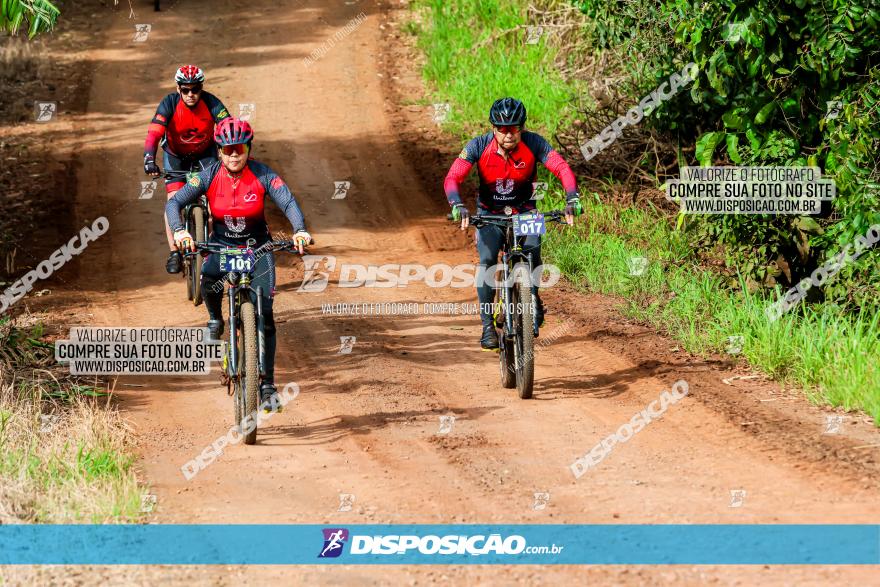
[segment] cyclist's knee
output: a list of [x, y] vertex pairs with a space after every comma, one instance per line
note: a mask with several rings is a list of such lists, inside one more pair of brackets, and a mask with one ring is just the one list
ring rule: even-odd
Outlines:
[[480, 266], [490, 267], [496, 264], [498, 258], [499, 250], [489, 247], [484, 246], [478, 247], [479, 261]]

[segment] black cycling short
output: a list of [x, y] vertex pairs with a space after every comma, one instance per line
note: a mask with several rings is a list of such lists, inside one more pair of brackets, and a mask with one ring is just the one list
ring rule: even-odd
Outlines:
[[164, 166], [166, 186], [167, 193], [174, 192], [182, 188], [188, 179], [187, 174], [191, 172], [197, 172], [206, 169], [212, 164], [217, 161], [218, 157], [216, 145], [212, 145], [210, 149], [202, 153], [185, 157], [181, 157], [174, 155], [163, 149], [164, 155]]

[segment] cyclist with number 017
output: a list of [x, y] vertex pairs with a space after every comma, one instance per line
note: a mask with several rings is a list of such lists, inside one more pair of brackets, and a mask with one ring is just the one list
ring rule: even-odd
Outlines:
[[[292, 226], [299, 255], [304, 253], [304, 246], [312, 242], [312, 236], [307, 232], [303, 215], [293, 195], [281, 177], [266, 165], [248, 158], [254, 134], [249, 122], [227, 117], [215, 128], [214, 139], [220, 149], [220, 160], [195, 176], [166, 203], [166, 217], [179, 250], [195, 251], [194, 238], [185, 230], [180, 218], [180, 211], [203, 195], [207, 197], [214, 226], [208, 242], [230, 246], [248, 247], [248, 240], [257, 251], [271, 239], [264, 211], [264, 202], [267, 195], [282, 211]], [[269, 401], [276, 392], [274, 381], [274, 363], [276, 344], [276, 333], [272, 305], [275, 287], [275, 268], [273, 252], [265, 250], [257, 259], [252, 280], [253, 288], [261, 287], [264, 322], [266, 367], [261, 390], [261, 401]], [[220, 269], [219, 254], [210, 254], [203, 266], [201, 290], [209, 316], [208, 327], [212, 339], [219, 340], [224, 330], [222, 307], [224, 272]]]
[[[490, 132], [470, 140], [452, 165], [445, 179], [444, 189], [454, 220], [461, 221], [462, 231], [469, 226], [469, 213], [460, 196], [460, 187], [475, 164], [479, 173], [478, 209], [488, 214], [520, 214], [536, 210], [536, 204], [533, 198], [533, 183], [536, 177], [537, 162], [541, 163], [559, 179], [566, 193], [565, 221], [573, 225], [574, 216], [582, 213], [575, 176], [563, 157], [540, 135], [524, 129], [527, 116], [525, 106], [518, 99], [507, 97], [494, 101], [489, 112], [489, 121], [493, 128]], [[499, 226], [487, 225], [477, 229], [476, 239], [482, 279], [478, 279], [477, 289], [483, 328], [480, 343], [482, 350], [494, 351], [499, 348], [498, 336], [492, 323], [493, 317], [489, 310], [492, 306], [494, 295], [491, 276], [486, 275], [486, 268], [494, 266], [497, 262], [504, 235]], [[525, 248], [531, 252], [535, 268], [542, 264], [540, 253], [540, 235], [526, 237]], [[544, 318], [544, 309], [536, 285], [532, 285], [536, 301], [536, 324], [542, 326]]]

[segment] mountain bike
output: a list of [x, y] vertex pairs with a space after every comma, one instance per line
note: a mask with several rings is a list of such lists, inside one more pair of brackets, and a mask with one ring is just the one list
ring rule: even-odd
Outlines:
[[[495, 288], [493, 324], [500, 331], [499, 342], [499, 358], [502, 388], [516, 388], [521, 399], [532, 398], [534, 379], [534, 339], [540, 334], [535, 309], [537, 304], [532, 288], [532, 278], [534, 267], [531, 252], [523, 249], [525, 237], [544, 234], [547, 222], [564, 223], [564, 213], [561, 209], [544, 213], [534, 212], [512, 215], [477, 214], [470, 217], [470, 225], [476, 228], [489, 225], [499, 226], [504, 232], [501, 254], [502, 285]], [[452, 219], [451, 213], [447, 218]]]
[[[224, 277], [229, 305], [228, 334], [228, 344], [221, 375], [221, 382], [234, 400], [234, 420], [244, 437], [244, 444], [254, 444], [257, 436], [256, 418], [260, 400], [259, 393], [266, 363], [262, 287], [252, 288], [250, 275], [255, 271], [258, 259], [269, 252], [281, 250], [298, 254], [294, 241], [270, 241], [255, 250], [255, 240], [249, 239], [246, 246], [239, 247], [212, 243], [196, 243], [196, 252], [187, 251], [184, 256], [191, 257], [200, 256], [204, 253], [219, 254], [220, 269], [226, 273]], [[252, 424], [246, 421], [252, 417]]]
[[[208, 241], [209, 227], [206, 219], [210, 218], [210, 211], [206, 196], [202, 195], [197, 202], [185, 206], [181, 213], [185, 228], [193, 237], [196, 243], [204, 243]], [[183, 266], [181, 273], [187, 284], [187, 298], [193, 302], [194, 306], [198, 306], [203, 302], [200, 285], [201, 272], [204, 258], [200, 256], [184, 257]], [[198, 161], [193, 161], [188, 171], [165, 171], [164, 176], [167, 182], [181, 179], [187, 183], [203, 169]]]

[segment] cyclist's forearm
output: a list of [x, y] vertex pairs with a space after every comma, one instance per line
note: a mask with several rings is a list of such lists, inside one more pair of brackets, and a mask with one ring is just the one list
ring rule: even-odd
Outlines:
[[270, 196], [276, 204], [283, 212], [293, 228], [294, 232], [302, 231], [306, 230], [304, 217], [301, 210], [291, 192], [286, 187], [270, 192]]
[[153, 157], [156, 155], [159, 143], [164, 135], [166, 130], [164, 126], [156, 123], [151, 123], [148, 128], [148, 133], [144, 145], [144, 153]]
[[557, 151], [551, 151], [545, 164], [546, 168], [560, 181], [568, 197], [577, 194], [577, 185], [575, 175], [563, 157]]
[[171, 198], [167, 201], [165, 211], [168, 224], [172, 231], [175, 232], [184, 228], [180, 212], [185, 206], [196, 201], [199, 195], [199, 190], [188, 184], [182, 188]]
[[472, 167], [471, 163], [465, 159], [457, 158], [451, 167], [444, 181], [444, 190], [449, 204], [453, 205], [461, 203], [460, 192], [460, 187], [466, 178]]

